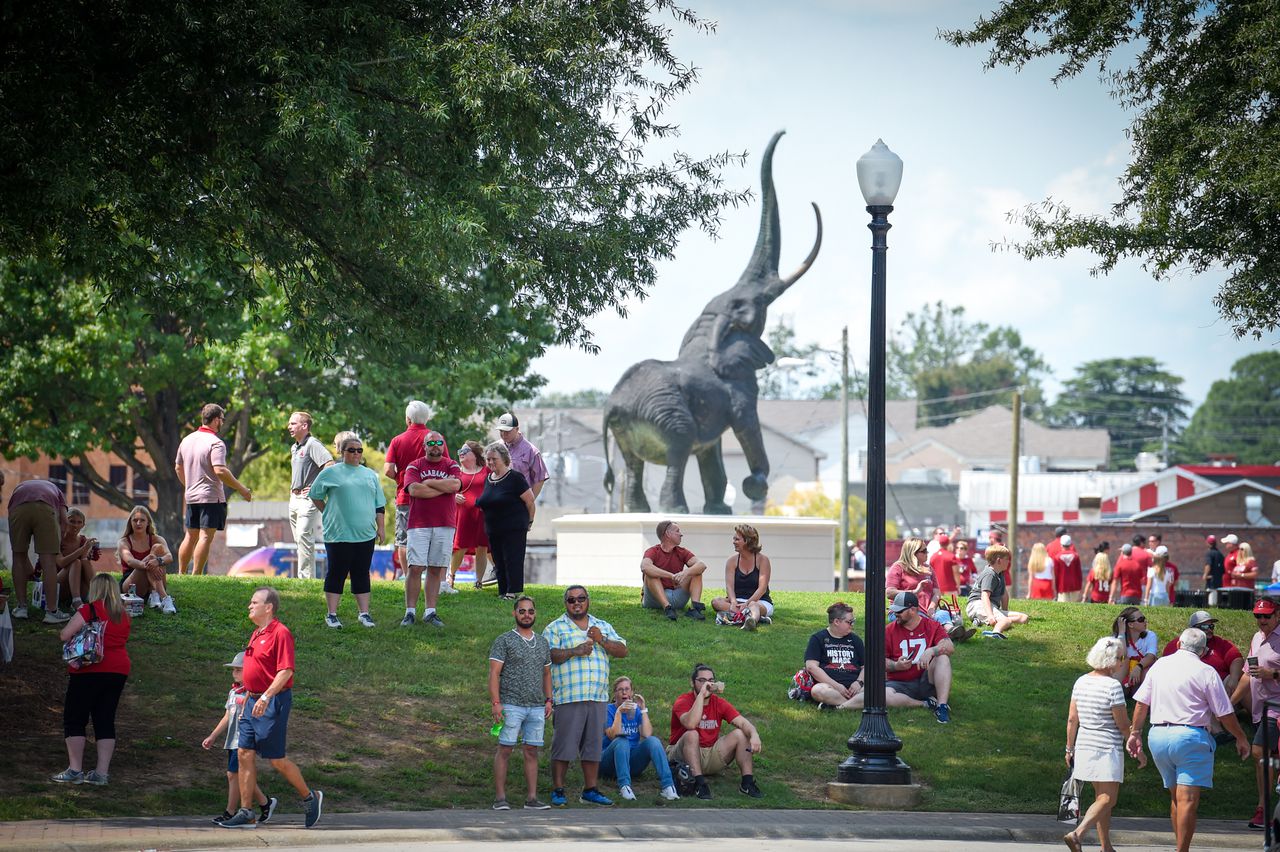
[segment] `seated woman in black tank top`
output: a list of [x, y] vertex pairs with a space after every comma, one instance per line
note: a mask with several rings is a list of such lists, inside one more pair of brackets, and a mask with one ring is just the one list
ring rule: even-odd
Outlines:
[[768, 557], [762, 553], [758, 531], [750, 525], [741, 524], [734, 527], [733, 546], [735, 555], [728, 558], [725, 565], [726, 597], [716, 597], [712, 602], [713, 609], [731, 616], [742, 612], [743, 620], [740, 627], [745, 630], [754, 630], [759, 623], [770, 623], [774, 608], [769, 591], [769, 583], [771, 575], [771, 563]]

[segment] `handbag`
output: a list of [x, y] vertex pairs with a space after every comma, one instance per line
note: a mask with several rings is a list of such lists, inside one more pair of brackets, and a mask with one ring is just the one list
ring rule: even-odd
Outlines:
[[1058, 821], [1074, 825], [1078, 823], [1080, 815], [1079, 798], [1082, 791], [1084, 782], [1074, 778], [1073, 768], [1068, 768], [1061, 789]]
[[73, 669], [77, 669], [102, 662], [104, 653], [106, 622], [98, 619], [96, 615], [96, 608], [90, 603], [90, 618], [77, 634], [63, 644], [62, 659]]

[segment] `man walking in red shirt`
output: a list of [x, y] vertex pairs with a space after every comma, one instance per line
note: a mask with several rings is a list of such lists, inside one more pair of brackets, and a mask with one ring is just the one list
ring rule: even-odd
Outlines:
[[[305, 812], [305, 826], [310, 829], [319, 821], [322, 812], [323, 792], [309, 788], [296, 764], [285, 756], [288, 720], [291, 707], [295, 656], [293, 635], [276, 616], [279, 600], [276, 590], [263, 586], [255, 591], [248, 606], [249, 617], [256, 627], [244, 652], [243, 683], [247, 692], [239, 729], [239, 780], [242, 803], [253, 803], [257, 776], [256, 757], [261, 754], [299, 792]], [[242, 806], [232, 817], [219, 823], [226, 828], [255, 828], [258, 820], [252, 810]]]

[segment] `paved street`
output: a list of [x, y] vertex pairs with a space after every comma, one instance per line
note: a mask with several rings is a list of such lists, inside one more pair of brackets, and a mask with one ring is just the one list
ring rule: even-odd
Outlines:
[[[622, 846], [635, 852], [668, 852], [673, 841], [680, 841], [684, 838], [673, 837], [669, 840], [596, 841], [565, 841], [522, 843], [520, 848], [529, 852], [550, 852], [554, 850], [568, 850], [572, 852], [593, 852], [597, 850], [614, 850]], [[697, 847], [701, 852], [772, 852], [777, 849], [792, 852], [813, 852], [814, 842], [807, 839], [783, 840], [771, 839], [716, 839], [698, 842]], [[919, 840], [849, 840], [823, 842], [823, 851], [858, 850], [862, 852], [922, 852]], [[962, 841], [947, 844], [946, 852], [985, 852], [992, 849], [1023, 850], [1027, 852], [1060, 852], [1067, 847], [1062, 844], [1027, 843], [1020, 841], [994, 843], [990, 841]], [[508, 843], [490, 842], [450, 842], [431, 846], [432, 852], [505, 852]], [[358, 852], [401, 852], [406, 848], [404, 843], [374, 843], [360, 846]], [[272, 847], [280, 852], [317, 852], [347, 848], [340, 844], [318, 846]], [[1153, 846], [1125, 846], [1125, 852], [1168, 852], [1169, 845]]]

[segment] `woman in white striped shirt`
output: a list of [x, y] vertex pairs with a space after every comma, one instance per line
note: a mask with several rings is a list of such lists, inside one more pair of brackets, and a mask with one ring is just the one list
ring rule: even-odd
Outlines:
[[[1063, 837], [1065, 844], [1075, 852], [1081, 852], [1081, 839], [1089, 828], [1095, 825], [1103, 852], [1113, 852], [1109, 834], [1110, 818], [1124, 774], [1124, 742], [1130, 731], [1130, 721], [1120, 680], [1127, 670], [1128, 658], [1124, 641], [1116, 637], [1103, 637], [1097, 641], [1085, 658], [1092, 671], [1078, 678], [1072, 690], [1066, 732], [1065, 760], [1076, 780], [1089, 782], [1093, 786], [1095, 799], [1074, 830]], [[1140, 767], [1146, 765], [1146, 756], [1140, 752], [1138, 759]]]

